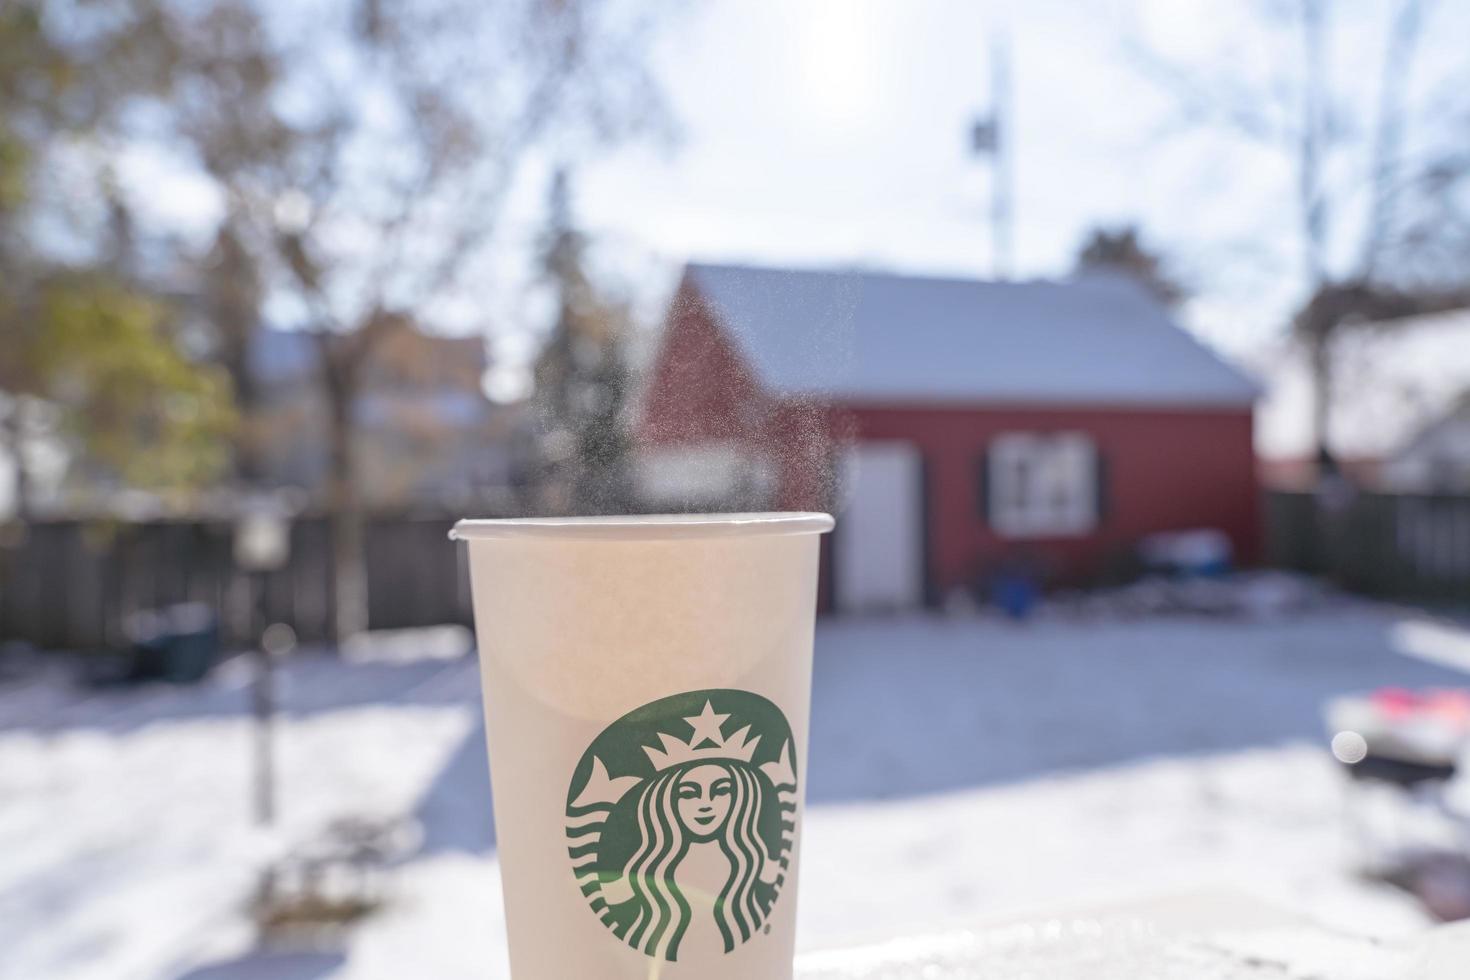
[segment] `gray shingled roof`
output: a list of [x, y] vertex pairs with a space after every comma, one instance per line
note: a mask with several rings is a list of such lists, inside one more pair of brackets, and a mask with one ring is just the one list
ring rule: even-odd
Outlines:
[[685, 272], [750, 362], [761, 382], [773, 391], [867, 401], [937, 402], [941, 401], [1194, 406], [1249, 406], [1260, 394], [1257, 384], [1173, 323], [1162, 306], [1134, 282], [1118, 276], [1092, 275], [1065, 282], [1003, 282], [917, 277], [861, 271], [792, 270], [692, 263]]

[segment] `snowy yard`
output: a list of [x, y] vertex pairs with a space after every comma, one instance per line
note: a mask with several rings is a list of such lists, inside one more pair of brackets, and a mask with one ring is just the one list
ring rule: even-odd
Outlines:
[[[1273, 623], [1200, 619], [1032, 623], [928, 619], [831, 621], [820, 627], [800, 905], [802, 947], [809, 949], [1021, 914], [1217, 886], [1233, 887], [1329, 924], [1389, 935], [1425, 923], [1410, 899], [1355, 877], [1342, 821], [1342, 782], [1323, 746], [1319, 707], [1329, 696], [1386, 685], [1463, 685], [1465, 674], [1401, 655], [1403, 611], [1349, 605]], [[505, 976], [503, 930], [475, 667], [471, 659], [348, 665], [321, 657], [301, 657], [286, 671], [280, 736], [282, 823], [274, 835], [261, 835], [250, 826], [248, 672], [236, 661], [199, 688], [94, 694], [50, 680], [0, 690], [0, 977], [18, 980], [287, 980]], [[422, 837], [391, 873], [390, 904], [330, 950], [256, 952], [245, 909], [260, 864], [344, 815], [414, 816]]]

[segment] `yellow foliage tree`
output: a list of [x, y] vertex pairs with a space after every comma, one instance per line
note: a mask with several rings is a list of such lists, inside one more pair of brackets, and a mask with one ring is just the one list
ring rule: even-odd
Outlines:
[[112, 483], [179, 494], [213, 481], [228, 466], [228, 436], [234, 419], [228, 379], [220, 369], [187, 360], [169, 335], [167, 310], [156, 301], [98, 274], [74, 273], [53, 278], [43, 287], [34, 361], [41, 386], [60, 416], [60, 430], [95, 483]]

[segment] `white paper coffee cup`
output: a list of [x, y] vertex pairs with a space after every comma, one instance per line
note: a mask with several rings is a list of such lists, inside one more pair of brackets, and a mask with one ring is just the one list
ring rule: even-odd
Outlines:
[[824, 513], [758, 514], [461, 521], [453, 535], [467, 541], [484, 691], [497, 838], [504, 887], [512, 973], [515, 980], [644, 980], [784, 980], [791, 977], [795, 935], [796, 877], [804, 793], [819, 536], [834, 525]]

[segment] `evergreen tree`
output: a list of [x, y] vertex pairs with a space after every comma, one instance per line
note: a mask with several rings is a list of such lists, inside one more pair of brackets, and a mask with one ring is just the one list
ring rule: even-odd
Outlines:
[[1162, 256], [1149, 248], [1134, 225], [1127, 225], [1114, 228], [1094, 228], [1078, 250], [1076, 265], [1077, 271], [1102, 270], [1119, 272], [1136, 280], [1168, 306], [1175, 306], [1186, 298], [1188, 291], [1173, 274]]

